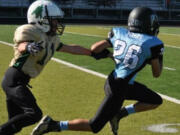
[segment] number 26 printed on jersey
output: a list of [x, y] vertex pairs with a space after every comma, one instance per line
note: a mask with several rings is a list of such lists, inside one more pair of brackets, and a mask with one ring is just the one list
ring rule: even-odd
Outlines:
[[116, 64], [120, 64], [123, 63], [125, 67], [127, 67], [131, 69], [135, 68], [138, 62], [139, 58], [138, 57], [138, 53], [139, 55], [142, 51], [141, 47], [137, 45], [131, 44], [133, 45], [127, 46], [127, 45], [125, 41], [120, 40], [116, 40], [114, 46], [114, 52], [113, 56], [114, 56], [116, 63]]

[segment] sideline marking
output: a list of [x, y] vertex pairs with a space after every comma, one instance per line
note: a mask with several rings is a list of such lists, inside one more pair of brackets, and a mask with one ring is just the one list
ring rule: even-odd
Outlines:
[[180, 34], [171, 34], [163, 32], [162, 34], [161, 32], [161, 34], [174, 36], [180, 36]]
[[[64, 33], [71, 34], [75, 34], [85, 36], [98, 37], [104, 38], [106, 37], [98, 35], [84, 34], [73, 32], [66, 32]], [[172, 46], [172, 45], [165, 44], [166, 47], [173, 48], [180, 49], [180, 47], [176, 46]]]
[[161, 133], [175, 133], [179, 132], [177, 128], [171, 127], [174, 126], [180, 126], [180, 123], [166, 123], [162, 124], [157, 124], [148, 126], [144, 129], [152, 132]]
[[104, 36], [96, 35], [87, 34], [83, 34], [75, 32], [66, 32], [64, 33], [71, 34], [75, 34], [85, 36], [97, 37], [106, 38]]
[[168, 70], [175, 71], [177, 69], [167, 67], [163, 67], [163, 68]]
[[[103, 78], [107, 78], [107, 76], [103, 74], [97, 72], [84, 68], [81, 67], [65, 61], [58, 59], [53, 57], [53, 58], [50, 59], [54, 61], [55, 61], [55, 62], [63, 64], [69, 67], [77, 69], [83, 71], [87, 73], [92, 74], [99, 77]], [[180, 104], [180, 100], [179, 100], [175, 98], [170, 97], [159, 93], [158, 94], [162, 96], [162, 98], [166, 99], [168, 101], [178, 104]], [[12, 47], [13, 45], [13, 44], [2, 41], [0, 41], [0, 43], [7, 45]]]

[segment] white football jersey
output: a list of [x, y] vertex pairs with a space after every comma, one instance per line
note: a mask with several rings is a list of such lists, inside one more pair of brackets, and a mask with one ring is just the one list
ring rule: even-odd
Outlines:
[[[17, 28], [14, 35], [14, 44], [15, 42], [14, 51], [14, 57], [11, 62], [10, 65], [20, 70], [31, 77], [32, 78], [33, 78], [40, 74], [40, 73], [44, 67], [51, 58], [56, 50], [60, 47], [61, 47], [60, 40], [59, 36], [47, 36], [46, 33], [42, 32], [41, 29], [40, 29], [35, 26], [30, 24], [25, 24], [27, 25], [23, 25]], [[35, 55], [33, 55], [28, 52], [20, 53], [17, 48], [18, 48], [19, 43], [23, 43], [21, 42], [34, 42], [39, 43], [37, 42], [42, 42], [41, 46], [43, 47], [42, 51], [39, 52]]]

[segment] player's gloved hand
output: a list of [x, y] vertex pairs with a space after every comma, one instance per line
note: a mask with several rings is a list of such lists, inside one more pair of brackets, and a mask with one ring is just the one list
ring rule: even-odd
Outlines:
[[105, 58], [109, 57], [110, 51], [108, 49], [104, 49], [104, 50], [98, 53], [91, 52], [91, 56], [93, 57], [97, 60], [104, 58]]
[[43, 49], [44, 48], [40, 45], [44, 42], [42, 41], [41, 41], [37, 43], [35, 42], [30, 42], [26, 45], [26, 49], [30, 54], [35, 55]]

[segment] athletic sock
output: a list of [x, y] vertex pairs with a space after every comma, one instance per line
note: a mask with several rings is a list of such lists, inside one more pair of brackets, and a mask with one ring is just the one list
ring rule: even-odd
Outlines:
[[66, 130], [68, 130], [68, 121], [60, 121], [59, 124], [61, 131]]
[[118, 114], [118, 118], [119, 120], [122, 119], [122, 118], [127, 116], [128, 114], [128, 113], [125, 107], [124, 107], [122, 108], [121, 108]]
[[128, 114], [131, 114], [136, 113], [135, 110], [134, 105], [132, 103], [131, 105], [125, 106], [126, 111], [127, 109]]
[[57, 132], [61, 131], [61, 129], [59, 125], [59, 121], [56, 121], [52, 120], [49, 125], [48, 129], [50, 130], [48, 131], [53, 131]]
[[120, 109], [119, 114], [118, 112], [118, 116], [119, 120], [123, 118], [124, 117], [129, 116], [127, 115], [135, 113], [135, 110], [133, 104], [126, 106]]

